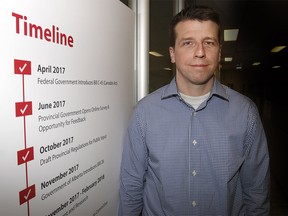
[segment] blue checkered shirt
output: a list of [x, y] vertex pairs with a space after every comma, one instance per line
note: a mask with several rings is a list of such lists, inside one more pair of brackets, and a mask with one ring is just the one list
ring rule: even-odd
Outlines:
[[196, 111], [182, 100], [178, 93], [175, 78], [170, 83], [144, 98], [135, 107], [125, 140], [121, 168], [120, 199], [119, 216], [137, 216], [141, 214], [145, 216], [183, 216], [187, 215], [204, 216], [269, 215], [269, 157], [266, 138], [258, 111], [255, 105], [250, 99], [219, 83], [215, 77], [212, 90], [208, 99], [201, 104]]

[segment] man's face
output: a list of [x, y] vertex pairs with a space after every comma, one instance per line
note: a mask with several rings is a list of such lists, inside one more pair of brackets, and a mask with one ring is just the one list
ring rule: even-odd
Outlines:
[[206, 88], [211, 88], [214, 72], [218, 66], [220, 59], [220, 46], [218, 38], [218, 32], [219, 28], [217, 24], [211, 21], [205, 21], [187, 20], [178, 23], [175, 28], [176, 36], [175, 47], [169, 47], [171, 62], [176, 64], [176, 79], [178, 87], [183, 94], [191, 95], [188, 89], [198, 86], [202, 86]]

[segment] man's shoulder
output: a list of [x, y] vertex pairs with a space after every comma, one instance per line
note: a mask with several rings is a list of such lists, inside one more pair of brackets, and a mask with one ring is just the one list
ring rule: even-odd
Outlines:
[[256, 108], [256, 105], [252, 99], [242, 93], [235, 90], [231, 88], [224, 85], [222, 85], [225, 90], [227, 95], [228, 95], [229, 101], [230, 104], [234, 104], [237, 107], [241, 109], [241, 108], [246, 107], [248, 108], [249, 107], [251, 108], [252, 107]]
[[168, 84], [164, 86], [163, 86], [156, 90], [150, 93], [144, 97], [140, 100], [138, 101], [137, 106], [145, 106], [147, 104], [151, 105], [149, 104], [153, 103], [151, 104], [160, 103], [162, 99], [162, 98], [166, 88], [167, 88]]

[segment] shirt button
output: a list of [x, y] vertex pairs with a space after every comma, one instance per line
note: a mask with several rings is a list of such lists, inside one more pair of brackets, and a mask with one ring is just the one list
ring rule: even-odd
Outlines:
[[197, 174], [197, 173], [194, 169], [192, 172], [193, 177], [194, 176], [198, 175]]
[[194, 140], [192, 142], [194, 146], [198, 143], [196, 142], [198, 141]]
[[193, 116], [196, 116], [197, 112], [193, 112]]
[[196, 207], [196, 201], [193, 201], [192, 204], [193, 207]]

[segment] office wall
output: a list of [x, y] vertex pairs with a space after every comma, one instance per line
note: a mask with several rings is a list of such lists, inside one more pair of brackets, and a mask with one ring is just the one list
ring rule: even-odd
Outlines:
[[0, 114], [1, 124], [0, 167], [1, 173], [0, 196], [0, 215], [10, 216], [73, 215], [116, 215], [118, 200], [119, 176], [122, 147], [122, 142], [135, 99], [135, 85], [133, 71], [134, 14], [118, 0], [60, 0], [41, 1], [37, 0], [0, 0], [0, 7]]

